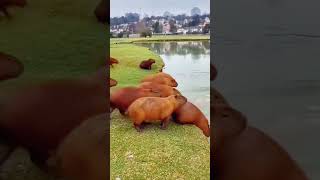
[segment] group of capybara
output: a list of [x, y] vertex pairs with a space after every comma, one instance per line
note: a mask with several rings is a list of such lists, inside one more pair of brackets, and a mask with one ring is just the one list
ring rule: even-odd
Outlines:
[[[218, 91], [212, 88], [213, 97], [213, 101], [211, 101], [211, 113], [213, 120], [213, 138], [214, 143], [212, 143], [213, 169], [213, 178], [221, 180], [266, 180], [275, 179], [306, 180], [308, 179], [303, 171], [282, 147], [271, 138], [258, 129], [248, 125], [246, 117], [240, 112], [234, 109]], [[211, 64], [211, 81], [215, 80], [217, 76], [217, 69]]]
[[[144, 124], [159, 121], [161, 122], [161, 128], [165, 130], [170, 120], [172, 120], [181, 124], [193, 124], [200, 128], [205, 136], [210, 137], [210, 129], [208, 120], [200, 110], [183, 96], [176, 88], [178, 84], [174, 78], [168, 74], [161, 72], [155, 74], [149, 75], [143, 78], [137, 87], [126, 87], [115, 90], [110, 96], [110, 101], [111, 113], [114, 109], [118, 109], [123, 116], [128, 116], [133, 122], [134, 127], [140, 132]], [[116, 81], [110, 78], [110, 83]]]
[[[146, 60], [141, 61], [140, 65], [139, 63], [139, 66], [141, 69], [150, 70], [152, 69], [152, 64], [156, 63], [157, 62], [153, 59], [150, 59]], [[117, 59], [110, 57], [109, 58], [109, 64], [112, 68], [113, 66], [113, 64], [119, 64], [119, 61]], [[163, 65], [160, 71], [161, 73], [162, 71], [162, 70], [164, 66], [165, 65]]]

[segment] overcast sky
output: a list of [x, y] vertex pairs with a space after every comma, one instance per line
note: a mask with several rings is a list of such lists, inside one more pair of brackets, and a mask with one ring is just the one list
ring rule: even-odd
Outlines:
[[[198, 7], [200, 8], [202, 13], [205, 12], [209, 13], [210, 11], [210, 0], [111, 0], [110, 5], [111, 3], [111, 17], [120, 16], [121, 16], [128, 12], [135, 12], [144, 15], [144, 14], [153, 15], [163, 15], [164, 11], [168, 11], [174, 14], [178, 14], [185, 13], [189, 15], [192, 8], [194, 7]], [[141, 12], [140, 10], [141, 7]]]

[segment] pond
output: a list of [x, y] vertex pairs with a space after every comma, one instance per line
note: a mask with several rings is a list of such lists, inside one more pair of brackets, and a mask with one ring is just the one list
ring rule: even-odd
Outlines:
[[163, 72], [167, 73], [174, 77], [178, 83], [177, 89], [191, 102], [197, 106], [205, 115], [208, 119], [210, 121], [210, 55], [210, 41], [192, 41], [188, 42], [172, 42], [150, 43], [139, 43], [139, 45], [150, 48], [154, 52], [160, 56], [163, 60], [165, 64], [165, 69], [164, 67]]

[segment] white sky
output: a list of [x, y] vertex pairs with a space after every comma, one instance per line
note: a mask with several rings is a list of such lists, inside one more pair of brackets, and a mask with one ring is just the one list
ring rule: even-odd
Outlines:
[[211, 12], [210, 11], [210, 0], [111, 0], [110, 3], [111, 17], [120, 16], [121, 16], [128, 12], [135, 12], [144, 15], [144, 14], [153, 15], [163, 15], [164, 11], [168, 11], [174, 14], [180, 14], [185, 13], [189, 15], [190, 15], [190, 12], [193, 7], [198, 7], [200, 8], [202, 13], [206, 12], [207, 13]]

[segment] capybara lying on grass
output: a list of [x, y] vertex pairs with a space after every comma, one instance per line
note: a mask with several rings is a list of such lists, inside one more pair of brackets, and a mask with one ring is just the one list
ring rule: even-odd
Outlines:
[[112, 87], [117, 85], [117, 81], [111, 78], [110, 77], [110, 81], [109, 79], [110, 83], [109, 87]]
[[109, 22], [109, 15], [110, 17], [109, 8], [109, 3], [107, 3], [107, 0], [101, 0], [99, 4], [97, 6], [94, 12], [96, 17], [99, 22], [104, 24], [108, 22]]
[[48, 156], [50, 151], [55, 149], [61, 141], [73, 128], [77, 126], [83, 121], [95, 115], [107, 112], [107, 94], [106, 79], [104, 71], [99, 71], [98, 73], [94, 73], [93, 78], [89, 77], [90, 78], [51, 81], [37, 85], [21, 90], [7, 102], [5, 102], [0, 112], [0, 132], [8, 138], [20, 145], [26, 147], [30, 153], [32, 161], [41, 166]]
[[113, 64], [119, 64], [119, 61], [111, 57], [109, 59], [109, 64], [112, 68], [113, 66]]
[[147, 59], [149, 60], [142, 61], [140, 64], [140, 68], [143, 69], [151, 70], [152, 64], [156, 62], [155, 61], [154, 59]]
[[23, 65], [17, 58], [7, 54], [3, 53], [0, 52], [0, 81], [9, 79], [18, 77], [18, 76], [22, 74], [24, 70], [24, 66]]
[[158, 84], [153, 82], [144, 82], [140, 84], [139, 87], [144, 88], [151, 89], [155, 91], [160, 92], [162, 97], [167, 97], [171, 95], [181, 95], [181, 93], [176, 89], [170, 86], [162, 84]]
[[155, 83], [167, 85], [173, 87], [177, 87], [178, 85], [178, 84], [173, 77], [168, 74], [161, 72], [159, 72], [159, 73], [146, 76], [141, 82], [153, 82]]
[[7, 8], [13, 6], [21, 7], [25, 7], [27, 5], [27, 1], [25, 0], [0, 0], [0, 11], [2, 11], [4, 15], [8, 18], [11, 18], [11, 16], [8, 11]]
[[135, 101], [129, 106], [128, 110], [128, 114], [131, 119], [133, 122], [135, 128], [140, 132], [141, 130], [141, 125], [144, 123], [148, 123], [156, 121], [161, 121], [162, 123], [161, 127], [162, 129], [166, 129], [169, 122], [171, 118], [172, 113], [178, 108], [180, 107], [187, 102], [187, 100], [184, 96], [178, 95], [174, 95], [167, 97], [163, 98], [155, 97], [146, 97], [140, 98]]
[[202, 130], [204, 135], [208, 137], [210, 136], [210, 130], [209, 123], [207, 119], [203, 113], [193, 104], [189, 102], [187, 102], [179, 108], [173, 113], [173, 118], [177, 123], [184, 124], [193, 124], [195, 125]]
[[134, 87], [126, 87], [117, 90], [111, 94], [110, 100], [111, 112], [116, 108], [117, 108], [122, 115], [125, 115], [125, 113], [127, 109], [131, 104], [133, 102], [137, 99], [143, 97], [161, 97], [161, 94], [158, 92], [151, 89], [140, 88]]
[[89, 119], [85, 121], [79, 126], [72, 130], [59, 146], [55, 155], [51, 157], [49, 161], [49, 165], [58, 176], [61, 176], [70, 180], [107, 180], [107, 149], [107, 129], [108, 125], [107, 120], [107, 114], [102, 114]]

